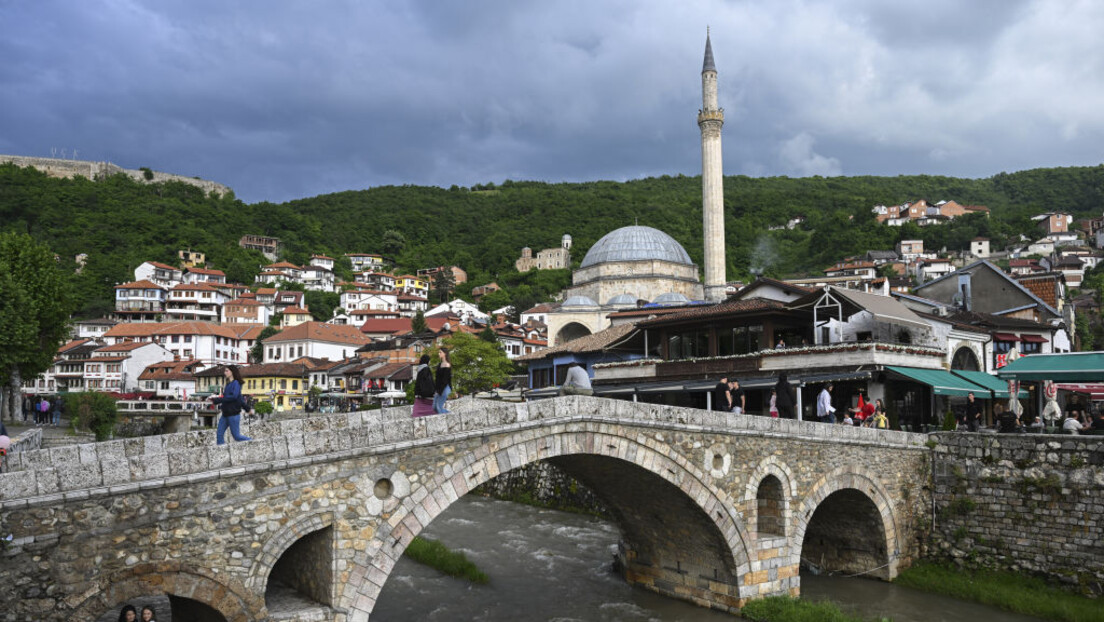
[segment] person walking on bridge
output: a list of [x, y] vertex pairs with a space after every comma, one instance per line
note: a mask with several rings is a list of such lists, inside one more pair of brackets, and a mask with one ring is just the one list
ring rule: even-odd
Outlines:
[[832, 384], [828, 383], [822, 390], [817, 399], [817, 415], [819, 420], [823, 423], [836, 424], [836, 419], [834, 414], [836, 410], [831, 403], [831, 392], [833, 388]]
[[235, 365], [229, 365], [224, 368], [224, 375], [227, 382], [224, 388], [222, 396], [214, 396], [210, 398], [213, 404], [218, 405], [221, 411], [221, 416], [217, 425], [217, 445], [225, 444], [225, 433], [228, 427], [235, 441], [241, 442], [253, 440], [240, 432], [240, 426], [241, 414], [244, 404], [241, 390], [242, 386], [241, 374], [239, 368]]
[[776, 398], [775, 403], [780, 418], [793, 419], [796, 400], [793, 387], [790, 385], [787, 374], [784, 372], [780, 374], [775, 387]]
[[443, 347], [439, 351], [439, 355], [440, 361], [436, 370], [434, 404], [434, 411], [439, 414], [448, 414], [447, 406], [447, 400], [452, 391], [451, 384], [452, 367], [449, 358], [449, 350]]

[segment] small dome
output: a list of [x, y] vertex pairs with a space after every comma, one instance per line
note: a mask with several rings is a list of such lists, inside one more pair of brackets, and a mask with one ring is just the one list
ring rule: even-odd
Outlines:
[[607, 305], [614, 306], [636, 306], [637, 298], [629, 293], [623, 293], [608, 300]]
[[566, 299], [561, 306], [566, 307], [593, 306], [599, 306], [596, 302], [590, 298], [585, 296], [578, 295], [572, 296]]
[[660, 260], [689, 265], [694, 265], [688, 254], [682, 246], [668, 234], [654, 228], [643, 226], [627, 226], [608, 233], [592, 246], [579, 266], [583, 268], [600, 263], [641, 260]]
[[688, 304], [691, 302], [689, 298], [680, 293], [668, 292], [657, 297], [654, 301], [656, 304], [667, 305], [673, 305]]

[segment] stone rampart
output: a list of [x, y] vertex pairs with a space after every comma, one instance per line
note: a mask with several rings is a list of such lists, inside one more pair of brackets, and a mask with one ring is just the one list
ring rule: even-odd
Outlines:
[[931, 555], [951, 559], [959, 564], [1041, 574], [1079, 587], [1083, 593], [1104, 594], [1104, 468], [1104, 438], [1092, 436], [1040, 435], [1003, 435], [940, 433], [932, 436], [938, 443], [934, 450], [933, 487], [935, 525]]
[[173, 181], [184, 183], [201, 188], [206, 193], [214, 192], [223, 196], [232, 191], [229, 187], [212, 181], [157, 171], [150, 171], [152, 178], [147, 180], [145, 171], [141, 170], [125, 169], [109, 162], [102, 162], [4, 155], [0, 155], [0, 164], [11, 163], [21, 167], [33, 167], [53, 177], [70, 178], [79, 176], [94, 180], [122, 173], [137, 181], [145, 183], [159, 183]]

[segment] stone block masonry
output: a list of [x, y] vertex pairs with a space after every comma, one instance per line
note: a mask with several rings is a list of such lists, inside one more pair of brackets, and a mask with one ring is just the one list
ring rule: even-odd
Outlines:
[[1104, 595], [1104, 438], [1093, 436], [1039, 435], [1001, 435], [942, 433], [932, 436], [938, 443], [933, 452], [934, 525], [931, 556], [950, 559], [961, 565], [1039, 574], [1072, 586], [1085, 594]]
[[[216, 446], [211, 431], [194, 432], [22, 452], [12, 457], [12, 471], [0, 474], [0, 537], [12, 536], [0, 557], [0, 598], [10, 619], [95, 619], [123, 601], [151, 594], [167, 594], [189, 599], [235, 622], [268, 618], [264, 599], [277, 583], [322, 607], [338, 622], [367, 621], [395, 563], [409, 542], [459, 498], [499, 475], [543, 460], [591, 488], [622, 529], [621, 560], [625, 578], [650, 590], [732, 612], [754, 597], [800, 593], [799, 563], [806, 541], [822, 539], [816, 515], [822, 505], [842, 512], [852, 499], [862, 499], [860, 529], [846, 545], [857, 543], [881, 557], [827, 558], [858, 572], [875, 563], [887, 579], [918, 556], [921, 522], [930, 503], [922, 486], [931, 469], [924, 436], [575, 396], [522, 404], [469, 402], [448, 415], [411, 419], [409, 407], [274, 421], [248, 426], [253, 442]], [[761, 507], [770, 510], [761, 522], [757, 515]]]

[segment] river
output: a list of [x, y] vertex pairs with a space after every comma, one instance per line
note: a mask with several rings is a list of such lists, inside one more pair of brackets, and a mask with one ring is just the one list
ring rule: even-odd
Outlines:
[[[423, 534], [463, 553], [491, 577], [488, 585], [475, 585], [443, 575], [403, 557], [393, 570], [372, 615], [373, 622], [444, 621], [466, 620], [485, 622], [507, 621], [590, 622], [706, 622], [738, 619], [733, 616], [695, 606], [630, 586], [610, 570], [618, 536], [617, 526], [600, 519], [468, 495], [460, 500], [434, 521]], [[802, 575], [803, 597], [817, 600], [827, 598], [866, 618], [889, 617], [895, 622], [978, 622], [1027, 622], [1035, 618], [1006, 613], [996, 609], [871, 580]]]

